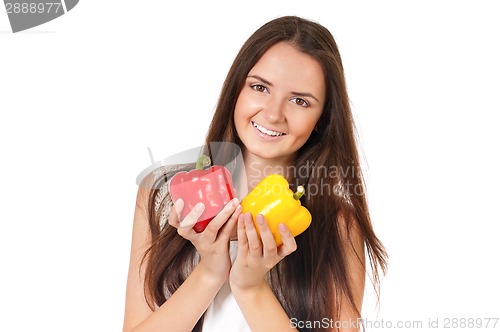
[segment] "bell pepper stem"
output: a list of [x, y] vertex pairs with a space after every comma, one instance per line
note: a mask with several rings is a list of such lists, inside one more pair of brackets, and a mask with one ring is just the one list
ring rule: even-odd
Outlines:
[[298, 200], [303, 196], [305, 192], [305, 188], [303, 186], [299, 186], [298, 185], [297, 190], [293, 195], [293, 198], [296, 200]]
[[203, 170], [203, 168], [210, 165], [211, 163], [210, 157], [209, 157], [205, 155], [201, 155], [198, 159], [198, 160], [196, 164], [196, 169], [199, 170]]

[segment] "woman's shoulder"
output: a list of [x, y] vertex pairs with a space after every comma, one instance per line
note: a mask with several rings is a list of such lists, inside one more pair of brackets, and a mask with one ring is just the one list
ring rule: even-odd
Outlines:
[[163, 165], [155, 169], [150, 173], [153, 177], [153, 181], [157, 181], [160, 177], [164, 177], [169, 178], [175, 174], [182, 171], [187, 171], [191, 170], [195, 168], [195, 164], [194, 163], [190, 163], [188, 164], [179, 164], [167, 165]]
[[153, 190], [160, 189], [162, 185], [168, 181], [172, 176], [179, 172], [184, 171], [188, 171], [194, 168], [194, 164], [175, 164], [173, 165], [163, 165], [151, 168], [144, 171], [140, 175], [137, 180], [137, 184], [139, 188], [139, 191], [145, 193], [150, 192]]

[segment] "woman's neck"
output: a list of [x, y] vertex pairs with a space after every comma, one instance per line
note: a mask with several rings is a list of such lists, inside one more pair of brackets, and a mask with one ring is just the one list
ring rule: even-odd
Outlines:
[[294, 156], [289, 156], [278, 158], [269, 159], [265, 158], [262, 158], [251, 153], [247, 149], [243, 149], [243, 156], [248, 186], [248, 190], [250, 191], [263, 179], [267, 176], [273, 174], [280, 174], [286, 176], [287, 171], [289, 167], [293, 166]]

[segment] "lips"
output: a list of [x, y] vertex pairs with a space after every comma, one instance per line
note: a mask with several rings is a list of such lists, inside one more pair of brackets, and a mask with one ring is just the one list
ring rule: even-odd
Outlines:
[[252, 125], [261, 133], [268, 136], [273, 137], [278, 137], [286, 135], [286, 133], [281, 132], [269, 129], [263, 126], [252, 121]]

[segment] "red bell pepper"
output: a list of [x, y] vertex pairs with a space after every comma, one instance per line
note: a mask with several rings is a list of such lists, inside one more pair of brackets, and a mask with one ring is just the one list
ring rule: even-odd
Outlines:
[[196, 169], [188, 172], [183, 171], [176, 174], [171, 178], [169, 187], [171, 197], [173, 202], [180, 198], [184, 199], [184, 206], [179, 220], [183, 220], [186, 216], [194, 207], [197, 203], [201, 202], [205, 205], [205, 209], [199, 219], [200, 221], [194, 225], [193, 229], [198, 233], [203, 231], [211, 220], [215, 217], [234, 196], [234, 191], [231, 174], [224, 166], [214, 165], [204, 170], [203, 167], [210, 165], [210, 158], [206, 156], [202, 155], [199, 159], [196, 165]]

